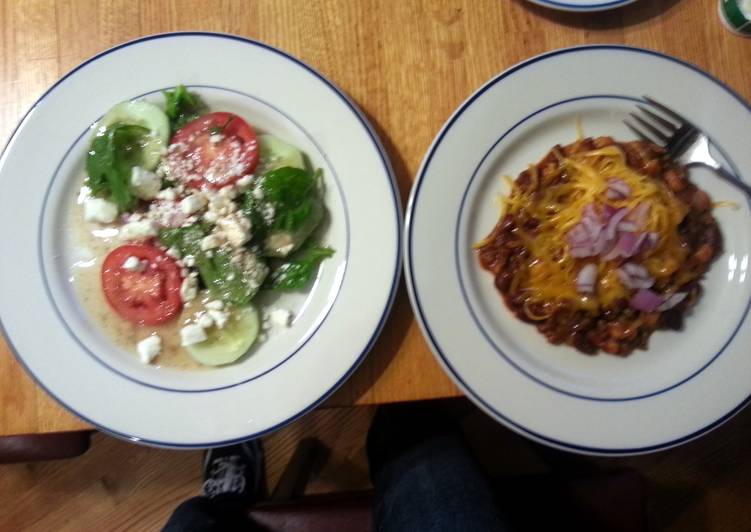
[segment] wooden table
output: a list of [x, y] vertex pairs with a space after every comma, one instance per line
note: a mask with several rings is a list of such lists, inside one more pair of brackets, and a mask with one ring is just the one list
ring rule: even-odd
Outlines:
[[[690, 61], [723, 80], [746, 98], [751, 100], [751, 40], [735, 36], [723, 28], [717, 16], [717, 0], [643, 0], [619, 10], [595, 14], [576, 14], [551, 11], [520, 0], [354, 0], [180, 1], [150, 1], [0, 0], [0, 142], [4, 143], [23, 114], [45, 89], [84, 59], [118, 43], [149, 34], [181, 30], [204, 30], [240, 34], [277, 46], [311, 64], [342, 87], [359, 104], [375, 126], [389, 152], [405, 202], [422, 157], [439, 128], [461, 101], [489, 78], [520, 60], [555, 48], [591, 43], [620, 43], [656, 49]], [[415, 322], [403, 286], [381, 339], [356, 374], [328, 401], [329, 405], [368, 404], [453, 396], [460, 394], [434, 360]], [[15, 360], [0, 337], [0, 435], [85, 429], [87, 425], [62, 409], [32, 382]]]

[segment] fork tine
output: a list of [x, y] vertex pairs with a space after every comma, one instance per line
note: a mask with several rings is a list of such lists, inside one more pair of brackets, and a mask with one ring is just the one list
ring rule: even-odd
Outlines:
[[636, 104], [637, 108], [645, 114], [668, 130], [671, 134], [675, 132], [679, 127], [672, 122], [658, 115], [649, 109], [641, 105]]
[[661, 103], [653, 99], [648, 96], [644, 95], [643, 98], [647, 102], [654, 107], [658, 109], [671, 118], [678, 122], [679, 126], [685, 124], [689, 124], [688, 120], [683, 117]]
[[669, 136], [662, 131], [639, 116], [634, 113], [629, 113], [630, 116], [655, 136], [659, 139], [661, 144], [665, 144], [668, 140]]
[[624, 119], [624, 124], [639, 138], [648, 142], [654, 143], [655, 141], [651, 138], [645, 133], [635, 126], [628, 121]]

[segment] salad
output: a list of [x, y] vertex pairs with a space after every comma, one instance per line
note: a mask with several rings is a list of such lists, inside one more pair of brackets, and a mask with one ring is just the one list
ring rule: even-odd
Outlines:
[[[164, 92], [165, 107], [138, 100], [119, 103], [110, 109], [98, 123], [86, 159], [86, 175], [79, 198], [85, 221], [110, 235], [100, 271], [100, 286], [111, 313], [135, 327], [135, 348], [143, 363], [150, 363], [168, 348], [183, 350], [199, 364], [213, 366], [228, 364], [242, 357], [263, 333], [262, 320], [257, 307], [257, 295], [263, 291], [299, 291], [308, 288], [321, 262], [335, 253], [333, 249], [319, 245], [314, 234], [326, 214], [322, 190], [322, 171], [310, 169], [305, 156], [298, 148], [270, 134], [260, 134], [240, 116], [229, 112], [209, 110], [200, 97], [181, 86]], [[286, 309], [267, 309], [265, 315], [287, 326], [293, 315]]]

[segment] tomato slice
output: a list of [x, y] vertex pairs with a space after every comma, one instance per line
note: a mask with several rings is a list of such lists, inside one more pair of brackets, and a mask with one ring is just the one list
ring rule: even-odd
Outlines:
[[[152, 244], [126, 244], [111, 251], [104, 260], [101, 274], [103, 291], [110, 306], [124, 319], [138, 324], [155, 325], [171, 320], [180, 312], [182, 305], [180, 290], [182, 280], [181, 269], [176, 262], [163, 251]], [[137, 270], [124, 269], [124, 264], [131, 256], [141, 260], [142, 267]]]
[[216, 112], [204, 115], [188, 123], [174, 134], [169, 150], [167, 161], [172, 175], [190, 187], [201, 189], [218, 189], [232, 184], [243, 176], [254, 172], [259, 160], [259, 148], [255, 130], [239, 116], [225, 112]]

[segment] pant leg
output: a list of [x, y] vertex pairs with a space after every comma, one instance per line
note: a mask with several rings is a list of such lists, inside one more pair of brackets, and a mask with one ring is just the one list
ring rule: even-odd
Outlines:
[[[376, 532], [492, 532], [509, 530], [500, 517], [487, 481], [458, 432], [447, 430], [436, 431], [436, 427], [447, 427], [447, 420], [428, 415], [418, 409], [413, 417], [402, 417], [397, 425], [385, 427], [376, 420], [369, 436], [369, 457], [371, 461], [371, 475], [375, 487], [374, 524]], [[394, 445], [394, 439], [400, 440]]]
[[175, 510], [163, 528], [162, 532], [243, 532], [258, 531], [259, 529], [250, 522], [246, 515], [247, 511], [246, 504], [234, 497], [219, 497], [211, 499], [199, 495], [180, 504]]

